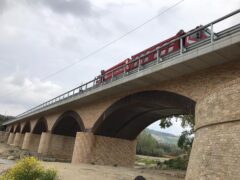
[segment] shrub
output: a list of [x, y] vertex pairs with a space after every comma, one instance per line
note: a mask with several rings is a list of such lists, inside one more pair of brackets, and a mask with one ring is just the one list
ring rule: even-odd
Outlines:
[[188, 165], [188, 161], [189, 159], [187, 155], [184, 155], [186, 156], [175, 158], [176, 159], [171, 159], [167, 161], [164, 161], [164, 164], [167, 165], [168, 168], [173, 169], [186, 170]]
[[26, 157], [18, 161], [16, 165], [5, 173], [4, 175], [0, 177], [0, 180], [56, 180], [57, 178], [57, 174], [55, 170], [49, 169], [45, 170], [44, 168], [36, 158], [32, 157]]
[[56, 176], [57, 178], [57, 174], [56, 170], [52, 169], [48, 169], [44, 172], [46, 173], [44, 173], [40, 176], [39, 180], [53, 180], [57, 179]]

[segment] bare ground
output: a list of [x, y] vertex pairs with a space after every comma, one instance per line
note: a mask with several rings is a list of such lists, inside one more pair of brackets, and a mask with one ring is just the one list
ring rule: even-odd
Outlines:
[[[176, 171], [166, 171], [154, 169], [150, 169], [141, 167], [133, 168], [116, 167], [108, 166], [101, 166], [97, 165], [85, 164], [76, 165], [68, 163], [52, 162], [41, 162], [45, 167], [52, 168], [56, 169], [58, 173], [59, 179], [64, 180], [133, 180], [136, 176], [140, 175], [144, 176], [148, 180], [184, 180], [184, 173]], [[0, 174], [10, 168], [15, 164], [15, 160], [11, 161], [4, 160], [12, 156], [17, 159], [23, 156], [27, 153], [19, 149], [2, 143], [0, 143]]]

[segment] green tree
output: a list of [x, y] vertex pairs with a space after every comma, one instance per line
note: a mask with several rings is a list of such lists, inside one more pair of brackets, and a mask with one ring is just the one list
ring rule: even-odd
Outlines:
[[3, 130], [3, 126], [2, 125], [3, 123], [6, 119], [6, 117], [2, 115], [0, 115], [0, 130]]
[[136, 147], [137, 154], [153, 156], [161, 156], [163, 155], [163, 151], [158, 142], [150, 134], [145, 131], [144, 131], [138, 136], [137, 141], [137, 149]]
[[2, 125], [4, 122], [13, 118], [15, 117], [11, 116], [5, 116], [0, 114], [0, 130], [4, 130], [4, 127]]
[[178, 147], [184, 150], [189, 154], [191, 150], [193, 141], [194, 139], [194, 131], [195, 119], [194, 115], [179, 115], [177, 116], [173, 115], [175, 116], [170, 116], [165, 118], [161, 118], [160, 121], [160, 127], [163, 128], [167, 128], [171, 126], [172, 126], [172, 121], [174, 117], [177, 120], [175, 121], [181, 120], [181, 126], [184, 128], [188, 127], [190, 129], [188, 130], [183, 131], [179, 138], [178, 143]]
[[175, 121], [181, 120], [181, 126], [184, 128], [188, 127], [188, 130], [183, 131], [180, 136], [178, 140], [178, 147], [185, 151], [186, 153], [186, 155], [165, 161], [164, 164], [168, 166], [169, 168], [173, 169], [177, 169], [186, 170], [187, 168], [193, 141], [194, 139], [194, 131], [195, 119], [194, 115], [181, 115], [177, 116], [172, 116], [164, 118], [161, 119], [160, 123], [160, 127], [163, 128], [171, 127], [173, 118], [177, 120]]

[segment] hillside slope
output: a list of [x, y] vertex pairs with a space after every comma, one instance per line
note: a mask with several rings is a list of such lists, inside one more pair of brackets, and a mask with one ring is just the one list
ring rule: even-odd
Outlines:
[[146, 131], [147, 132], [153, 136], [151, 137], [154, 137], [159, 143], [164, 144], [172, 144], [177, 145], [177, 144], [179, 137], [169, 133], [166, 133], [150, 129], [147, 128]]

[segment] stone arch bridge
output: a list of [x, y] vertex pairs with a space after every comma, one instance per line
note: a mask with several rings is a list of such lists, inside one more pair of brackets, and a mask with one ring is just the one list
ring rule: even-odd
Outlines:
[[121, 78], [112, 79], [112, 82], [97, 87], [93, 86], [77, 93], [75, 91], [68, 92], [68, 97], [60, 96], [14, 119], [4, 123], [5, 131], [1, 133], [1, 139], [11, 145], [37, 152], [42, 155], [54, 157], [60, 160], [68, 160], [74, 163], [91, 163], [107, 165], [133, 166], [135, 157], [137, 135], [146, 127], [160, 118], [172, 115], [185, 114], [195, 114], [196, 119], [195, 126], [195, 137], [187, 173], [187, 179], [236, 179], [240, 174], [239, 168], [240, 154], [240, 65], [240, 30], [239, 25], [225, 30], [221, 38], [206, 42], [162, 61], [151, 66], [141, 69], [137, 72]]

